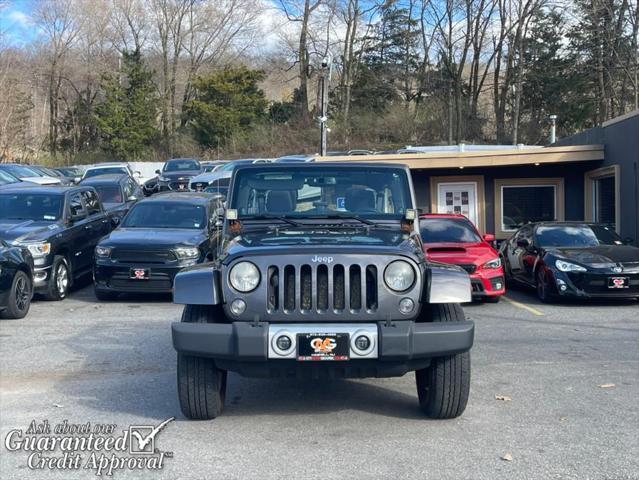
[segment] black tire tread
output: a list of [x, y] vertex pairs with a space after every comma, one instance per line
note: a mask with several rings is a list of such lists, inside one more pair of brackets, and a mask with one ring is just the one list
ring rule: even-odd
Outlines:
[[[191, 356], [178, 353], [177, 372], [179, 402], [182, 412], [187, 418], [197, 420], [214, 419], [222, 413], [225, 397], [227, 372], [217, 368], [213, 359]], [[211, 309], [206, 306], [187, 305], [183, 311], [182, 322], [196, 322], [209, 323], [214, 322]]]
[[[470, 351], [458, 354], [442, 357], [434, 358], [428, 368], [416, 372], [416, 381], [420, 405], [425, 414], [431, 418], [444, 419], [455, 418], [462, 414], [466, 407], [469, 395], [471, 366], [470, 359]], [[432, 304], [431, 309], [431, 318], [433, 322], [461, 321], [465, 319], [464, 313], [459, 304]]]

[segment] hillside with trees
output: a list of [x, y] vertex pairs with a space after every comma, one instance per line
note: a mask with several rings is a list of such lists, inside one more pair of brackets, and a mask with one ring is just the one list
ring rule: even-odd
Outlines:
[[318, 152], [318, 81], [325, 58], [332, 64], [329, 88], [329, 150], [395, 148], [399, 146], [467, 143], [546, 144], [551, 114], [555, 114], [560, 138], [639, 108], [639, 13], [636, 0], [31, 0], [27, 2], [0, 0], [0, 18], [19, 4], [26, 15], [30, 34], [17, 37], [8, 20], [0, 21], [0, 159], [55, 164], [90, 163], [102, 160], [160, 160], [181, 155], [204, 158], [271, 157], [275, 155]]

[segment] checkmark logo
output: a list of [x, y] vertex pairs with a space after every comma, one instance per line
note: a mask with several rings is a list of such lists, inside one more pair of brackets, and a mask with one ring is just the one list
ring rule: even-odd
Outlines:
[[149, 454], [155, 452], [155, 446], [154, 444], [156, 435], [167, 426], [166, 425], [176, 418], [172, 417], [160, 423], [158, 426], [129, 426], [129, 454]]

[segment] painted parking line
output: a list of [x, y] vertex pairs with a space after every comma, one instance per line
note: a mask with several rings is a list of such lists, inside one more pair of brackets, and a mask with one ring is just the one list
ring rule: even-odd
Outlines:
[[501, 297], [509, 303], [514, 306], [527, 311], [537, 316], [544, 316], [545, 314], [541, 311], [537, 309], [527, 305], [511, 299], [506, 296]]

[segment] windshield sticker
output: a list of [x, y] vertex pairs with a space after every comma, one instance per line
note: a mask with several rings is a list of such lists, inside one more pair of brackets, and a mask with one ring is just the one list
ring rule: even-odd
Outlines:
[[337, 197], [336, 199], [336, 203], [337, 209], [345, 210], [345, 197]]

